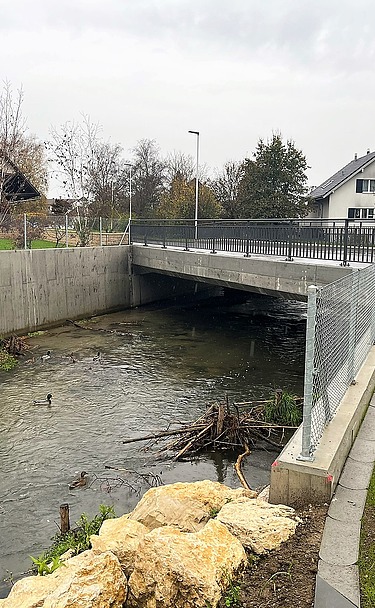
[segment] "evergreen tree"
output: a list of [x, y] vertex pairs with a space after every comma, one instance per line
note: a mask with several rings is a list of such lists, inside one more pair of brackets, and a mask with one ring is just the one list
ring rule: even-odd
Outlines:
[[288, 140], [284, 145], [281, 134], [273, 134], [272, 138], [266, 142], [261, 138], [258, 143], [254, 155], [254, 160], [245, 159], [244, 166], [244, 174], [240, 184], [238, 200], [238, 216], [250, 218], [295, 218], [304, 216], [308, 213], [307, 180], [306, 171], [308, 167], [305, 157], [301, 151], [296, 148], [293, 141]]

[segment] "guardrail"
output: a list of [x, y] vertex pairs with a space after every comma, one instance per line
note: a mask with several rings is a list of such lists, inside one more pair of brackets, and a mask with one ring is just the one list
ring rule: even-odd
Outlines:
[[373, 263], [375, 259], [375, 221], [366, 221], [356, 222], [348, 219], [336, 220], [297, 220], [293, 219], [279, 220], [199, 220], [196, 226], [193, 220], [139, 220], [131, 222], [131, 241], [146, 244], [158, 244], [164, 247], [171, 246], [211, 250], [212, 254], [220, 251], [241, 253], [247, 256], [255, 254], [283, 256], [288, 262], [295, 258], [307, 258], [339, 261], [344, 267], [351, 262]]

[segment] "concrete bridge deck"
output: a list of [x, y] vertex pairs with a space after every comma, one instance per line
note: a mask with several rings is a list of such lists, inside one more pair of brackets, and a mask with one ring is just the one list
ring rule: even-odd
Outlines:
[[134, 274], [143, 274], [153, 272], [162, 273], [167, 275], [199, 282], [204, 282], [225, 287], [255, 292], [273, 296], [282, 296], [303, 301], [307, 300], [308, 285], [322, 286], [333, 282], [369, 264], [356, 262], [349, 266], [341, 266], [337, 261], [308, 259], [304, 258], [289, 261], [274, 255], [253, 255], [246, 257], [241, 253], [227, 252], [212, 253], [206, 250], [192, 249], [186, 251], [182, 248], [172, 247], [165, 248], [155, 245], [143, 245], [135, 243], [132, 247], [132, 265]]

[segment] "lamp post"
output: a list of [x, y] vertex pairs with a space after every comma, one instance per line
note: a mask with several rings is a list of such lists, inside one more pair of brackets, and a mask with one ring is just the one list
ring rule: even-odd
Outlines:
[[197, 135], [196, 158], [196, 173], [195, 196], [195, 209], [194, 224], [195, 228], [194, 233], [194, 238], [197, 239], [198, 235], [198, 209], [199, 187], [198, 179], [199, 161], [199, 132], [197, 131], [189, 130], [188, 132]]
[[129, 167], [129, 233], [128, 231], [129, 239], [129, 246], [131, 242], [131, 230], [132, 210], [132, 173], [133, 165], [130, 163], [125, 163], [125, 166]]

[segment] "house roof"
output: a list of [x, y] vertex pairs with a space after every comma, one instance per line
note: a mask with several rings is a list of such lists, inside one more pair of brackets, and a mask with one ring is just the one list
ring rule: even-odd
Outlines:
[[26, 177], [19, 169], [17, 165], [7, 157], [5, 157], [8, 167], [14, 171], [7, 171], [4, 178], [3, 185], [3, 192], [5, 197], [8, 201], [17, 202], [38, 198], [41, 196], [40, 192], [36, 189]]
[[354, 159], [333, 175], [319, 186], [312, 190], [310, 197], [314, 199], [325, 198], [345, 182], [363, 169], [375, 159], [375, 152], [368, 152], [365, 156]]

